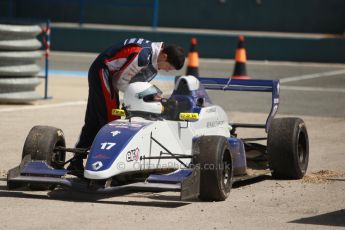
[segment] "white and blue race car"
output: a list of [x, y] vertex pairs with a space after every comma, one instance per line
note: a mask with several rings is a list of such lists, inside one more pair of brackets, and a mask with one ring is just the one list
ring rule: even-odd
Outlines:
[[[141, 191], [159, 192], [164, 191], [179, 191], [183, 200], [198, 198], [202, 200], [221, 201], [227, 198], [231, 189], [233, 182], [271, 173], [274, 178], [299, 179], [305, 175], [308, 165], [309, 151], [308, 136], [305, 124], [300, 118], [282, 118], [274, 119], [279, 103], [279, 81], [265, 80], [242, 80], [211, 78], [198, 78], [191, 76], [182, 76], [177, 79], [171, 96], [166, 101], [156, 100], [160, 92], [158, 88], [146, 82], [131, 83], [124, 96], [124, 108], [113, 112], [123, 117], [109, 123], [99, 131], [90, 149], [65, 148], [64, 134], [61, 129], [47, 126], [36, 126], [32, 128], [24, 144], [21, 164], [8, 172], [7, 184], [9, 189], [16, 189], [24, 186], [35, 189], [52, 189], [61, 186], [87, 192], [110, 193]], [[212, 103], [206, 90], [232, 90], [266, 92], [272, 92], [272, 107], [265, 124], [257, 124], [229, 123], [226, 112], [219, 106]], [[71, 160], [66, 160], [66, 152], [72, 152], [76, 155], [88, 156], [82, 177], [76, 177], [65, 167]], [[239, 128], [265, 129], [267, 137], [240, 139], [235, 131]], [[266, 144], [257, 143], [267, 140]]]

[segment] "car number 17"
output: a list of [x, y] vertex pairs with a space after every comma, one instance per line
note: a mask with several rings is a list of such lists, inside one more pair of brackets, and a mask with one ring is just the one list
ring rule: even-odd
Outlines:
[[109, 150], [116, 145], [116, 143], [106, 142], [102, 143], [101, 144], [101, 149], [104, 150], [104, 149]]

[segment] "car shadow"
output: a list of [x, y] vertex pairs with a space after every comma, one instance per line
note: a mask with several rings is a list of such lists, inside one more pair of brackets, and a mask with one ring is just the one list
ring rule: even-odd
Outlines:
[[[0, 197], [6, 197], [34, 199], [51, 200], [57, 200], [71, 202], [86, 202], [106, 204], [138, 206], [158, 207], [163, 208], [176, 208], [191, 204], [190, 202], [181, 201], [179, 195], [167, 195], [158, 193], [146, 192], [137, 192], [133, 193], [127, 192], [121, 192], [105, 194], [88, 193], [80, 192], [66, 188], [59, 188], [49, 191], [48, 191], [46, 195], [38, 194], [34, 194], [35, 191], [33, 191], [28, 188], [21, 188], [14, 190], [8, 190], [7, 185], [0, 184]], [[113, 197], [119, 197], [121, 196], [127, 197], [126, 201], [102, 200]], [[131, 201], [130, 198], [149, 199], [152, 201]], [[0, 182], [7, 182], [7, 177], [0, 177]]]
[[[267, 180], [272, 180], [272, 177], [268, 175], [261, 175], [259, 176], [254, 178], [248, 179], [241, 181], [237, 181], [233, 183], [232, 188], [235, 189], [258, 183]], [[169, 200], [173, 201], [179, 199], [179, 196], [174, 196], [157, 193], [158, 194], [153, 194], [146, 196], [149, 198], [155, 200]], [[201, 202], [201, 203], [205, 202], [209, 202], [210, 201], [205, 201], [195, 198], [187, 201], [195, 203], [197, 202]]]
[[[192, 203], [199, 202], [204, 202], [197, 199], [193, 199], [186, 201], [181, 201], [179, 195], [171, 195], [171, 193], [167, 194], [163, 193], [139, 192], [132, 193], [124, 192], [113, 194], [99, 194], [85, 193], [67, 189], [65, 188], [59, 188], [48, 192], [47, 195], [37, 194], [33, 194], [31, 190], [26, 188], [23, 188], [19, 190], [8, 190], [6, 185], [0, 185], [0, 197], [13, 197], [18, 198], [56, 200], [71, 202], [86, 202], [108, 204], [122, 205], [141, 206], [146, 206], [166, 208], [176, 208], [184, 206]], [[232, 188], [234, 189], [258, 183], [267, 180], [272, 180], [272, 177], [267, 175], [262, 175], [260, 176], [242, 181], [238, 181], [234, 182]], [[125, 201], [119, 201], [101, 200], [113, 197], [118, 197], [123, 196], [129, 198]], [[131, 198], [136, 199], [149, 199], [152, 201], [130, 201]], [[6, 181], [6, 178], [0, 178], [0, 181]]]
[[341, 210], [336, 211], [319, 215], [314, 216], [305, 218], [298, 219], [293, 221], [288, 222], [290, 223], [306, 224], [319, 225], [328, 226], [341, 227], [345, 227], [345, 209], [341, 209]]
[[254, 184], [267, 180], [272, 180], [272, 177], [268, 175], [262, 175], [257, 177], [249, 179], [248, 179], [241, 181], [237, 181], [233, 183], [232, 188], [236, 189], [237, 188], [243, 187]]
[[[130, 193], [122, 192], [124, 193], [110, 194], [97, 194], [85, 193], [62, 188], [53, 190], [48, 192], [47, 195], [37, 194], [33, 194], [30, 189], [24, 188], [17, 190], [8, 190], [6, 186], [0, 186], [0, 197], [5, 197], [24, 198], [31, 199], [54, 200], [64, 201], [71, 202], [85, 202], [107, 204], [123, 205], [138, 206], [145, 206], [167, 208], [176, 208], [184, 206], [192, 203], [201, 202], [205, 202], [197, 199], [193, 199], [186, 201], [181, 201], [179, 195], [175, 195], [162, 193], [140, 192]], [[259, 177], [244, 181], [236, 182], [232, 185], [234, 189], [241, 187], [246, 186], [260, 182], [271, 178], [268, 176], [261, 176]], [[119, 201], [101, 200], [113, 197], [118, 197], [123, 196], [127, 198], [126, 201]], [[152, 201], [129, 201], [132, 199], [149, 199]]]
[[[136, 196], [131, 196], [127, 193], [123, 193], [114, 195], [109, 194], [105, 195], [94, 194], [77, 192], [66, 189], [56, 189], [47, 193], [47, 195], [43, 194], [35, 194], [31, 191], [27, 189], [19, 190], [7, 190], [6, 186], [0, 186], [0, 197], [6, 197], [28, 199], [51, 200], [61, 201], [68, 202], [85, 202], [101, 204], [117, 205], [134, 206], [156, 207], [163, 208], [178, 208], [192, 203], [188, 202], [181, 202], [176, 195], [173, 199], [173, 196], [167, 196], [167, 199], [161, 199], [161, 201], [131, 201], [130, 199]], [[125, 201], [103, 200], [108, 198], [122, 196], [129, 197]], [[145, 197], [144, 195], [140, 198], [146, 198], [150, 199], [150, 195]]]

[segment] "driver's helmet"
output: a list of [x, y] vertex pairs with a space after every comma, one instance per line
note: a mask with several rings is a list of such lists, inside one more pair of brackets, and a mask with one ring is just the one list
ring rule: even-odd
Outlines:
[[162, 91], [154, 85], [147, 82], [134, 82], [129, 85], [124, 94], [124, 103], [128, 111], [137, 111], [157, 114], [161, 114], [163, 107], [161, 103], [161, 99]]

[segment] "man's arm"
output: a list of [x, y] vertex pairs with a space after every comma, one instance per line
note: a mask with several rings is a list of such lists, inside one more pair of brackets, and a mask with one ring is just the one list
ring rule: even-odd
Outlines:
[[151, 65], [149, 65], [141, 70], [141, 71], [134, 76], [132, 78], [130, 82], [130, 83], [137, 82], [150, 82], [157, 74], [158, 73], [156, 69], [150, 64]]
[[133, 45], [126, 46], [120, 50], [112, 57], [103, 61], [107, 67], [109, 71], [109, 75], [110, 77], [109, 82], [113, 91], [117, 91], [119, 90], [123, 91], [126, 87], [131, 79], [140, 69], [135, 68], [137, 61], [138, 55], [142, 49], [140, 46]]
[[127, 60], [119, 70], [114, 73], [113, 78], [113, 87], [123, 92], [125, 91], [129, 83], [140, 81], [149, 81], [153, 79], [156, 75], [157, 71], [151, 64], [152, 53], [152, 49], [148, 48], [142, 48], [139, 53], [135, 52], [131, 53], [127, 58]]

